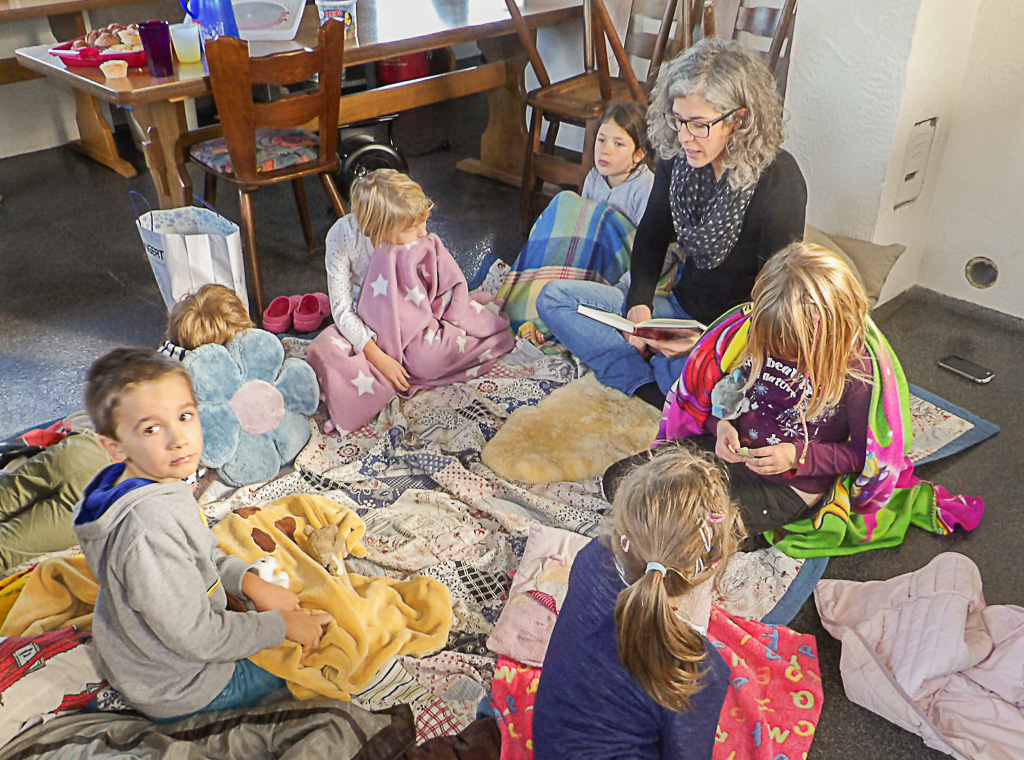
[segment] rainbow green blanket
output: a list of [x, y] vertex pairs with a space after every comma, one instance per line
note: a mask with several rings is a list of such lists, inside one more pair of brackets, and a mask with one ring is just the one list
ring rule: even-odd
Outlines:
[[[912, 436], [908, 387], [903, 370], [889, 343], [869, 317], [866, 343], [871, 358], [873, 382], [869, 410], [866, 459], [863, 471], [838, 477], [818, 512], [764, 535], [789, 556], [804, 557], [843, 555], [900, 544], [910, 524], [944, 535], [958, 525], [969, 531], [978, 525], [984, 511], [984, 499], [950, 494], [946, 489], [915, 477], [908, 453]], [[717, 382], [738, 365], [747, 341], [750, 304], [744, 304], [723, 315], [705, 332], [691, 354], [681, 376], [667, 397], [658, 440], [670, 440], [702, 434], [711, 409], [711, 392]]]

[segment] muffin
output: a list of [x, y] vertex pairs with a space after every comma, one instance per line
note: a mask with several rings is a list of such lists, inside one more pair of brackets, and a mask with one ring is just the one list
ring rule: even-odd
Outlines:
[[120, 40], [123, 45], [133, 48], [137, 46], [141, 46], [141, 38], [137, 31], [129, 30], [119, 30], [117, 33]]
[[121, 43], [120, 38], [115, 34], [104, 31], [95, 39], [94, 46], [100, 49], [105, 49]]
[[99, 67], [106, 78], [111, 79], [127, 77], [128, 69], [128, 63], [123, 60], [110, 60], [102, 63]]

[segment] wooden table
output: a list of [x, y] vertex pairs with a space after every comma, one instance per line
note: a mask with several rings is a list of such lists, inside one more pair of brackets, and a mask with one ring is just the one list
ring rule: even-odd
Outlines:
[[[133, 4], [146, 0], [0, 0], [0, 23], [25, 19], [46, 17], [52, 33], [58, 42], [64, 42], [86, 34], [83, 11]], [[96, 98], [83, 90], [75, 89], [76, 117], [81, 139], [72, 143], [73, 147], [126, 177], [136, 176], [134, 167], [118, 155], [111, 130]], [[0, 62], [0, 85], [38, 78], [42, 74], [20, 66], [16, 58], [2, 58]]]
[[[490, 110], [488, 124], [481, 140], [480, 159], [460, 162], [460, 168], [515, 184], [520, 180], [526, 141], [524, 87], [525, 62], [503, 0], [358, 0], [356, 17], [357, 41], [346, 43], [345, 64], [349, 66], [471, 41], [479, 44], [487, 62], [474, 67], [341, 97], [340, 122], [345, 124], [480, 92], [487, 92]], [[116, 105], [131, 107], [147, 139], [144, 148], [161, 207], [168, 208], [191, 204], [192, 184], [175, 143], [186, 130], [183, 100], [212, 92], [204, 63], [176, 65], [174, 76], [153, 79], [146, 68], [132, 69], [127, 79], [106, 80], [97, 68], [67, 67], [43, 45], [15, 50], [20, 65], [71, 85], [75, 90]], [[531, 28], [554, 25], [581, 17], [583, 0], [522, 0], [524, 17]], [[251, 42], [251, 54], [263, 55], [315, 43], [318, 21], [315, 6], [309, 4], [294, 42]]]

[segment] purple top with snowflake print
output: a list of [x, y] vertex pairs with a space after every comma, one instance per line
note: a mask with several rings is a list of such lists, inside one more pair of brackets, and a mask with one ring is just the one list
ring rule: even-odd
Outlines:
[[[808, 445], [805, 464], [780, 475], [764, 476], [769, 480], [788, 485], [809, 493], [824, 493], [830, 488], [837, 475], [859, 472], [865, 464], [868, 411], [870, 399], [870, 385], [860, 380], [849, 378], [841, 404], [826, 410], [815, 419], [807, 420]], [[803, 447], [803, 431], [797, 406], [807, 381], [796, 369], [795, 364], [768, 357], [759, 377], [746, 393], [750, 408], [733, 422], [739, 432], [740, 444], [751, 449], [787, 442], [795, 444], [798, 457]], [[870, 373], [870, 363], [864, 367]], [[810, 402], [810, 393], [804, 407]]]

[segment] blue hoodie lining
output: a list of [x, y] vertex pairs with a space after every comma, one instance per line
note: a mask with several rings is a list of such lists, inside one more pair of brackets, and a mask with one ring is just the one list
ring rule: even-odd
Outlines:
[[124, 472], [126, 466], [124, 462], [112, 464], [100, 471], [87, 488], [83, 497], [82, 506], [75, 520], [75, 525], [83, 525], [94, 521], [103, 515], [110, 506], [127, 493], [133, 490], [155, 482], [144, 478], [129, 478], [119, 483], [115, 482]]

